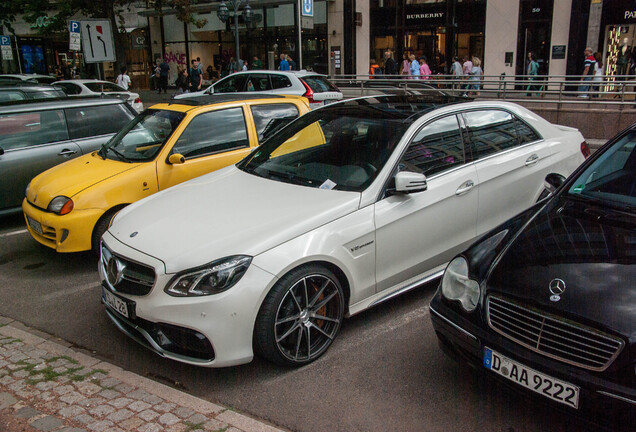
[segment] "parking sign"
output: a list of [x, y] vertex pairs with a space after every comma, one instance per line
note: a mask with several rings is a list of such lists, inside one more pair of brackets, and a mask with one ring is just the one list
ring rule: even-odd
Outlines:
[[302, 0], [302, 16], [306, 16], [313, 17], [313, 0]]
[[69, 43], [69, 50], [73, 50], [78, 51], [81, 49], [81, 37], [80, 33], [81, 29], [80, 22], [78, 21], [70, 21], [69, 26], [69, 36], [70, 34]]
[[13, 60], [13, 53], [11, 44], [11, 40], [9, 36], [1, 35], [0, 36], [0, 45], [2, 60], [9, 60], [9, 61]]

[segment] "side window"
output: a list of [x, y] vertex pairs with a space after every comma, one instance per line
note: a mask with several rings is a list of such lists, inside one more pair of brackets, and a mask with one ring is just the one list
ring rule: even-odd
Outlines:
[[132, 116], [121, 103], [110, 105], [93, 106], [65, 109], [66, 113], [71, 139], [78, 139], [102, 135], [115, 133], [122, 129], [130, 120]]
[[436, 120], [422, 128], [414, 138], [400, 162], [400, 169], [424, 173], [428, 176], [448, 169], [455, 166], [463, 164], [465, 160], [464, 148], [457, 117], [453, 115]]
[[68, 83], [59, 83], [55, 86], [62, 88], [64, 92], [68, 95], [77, 95], [81, 93], [81, 88], [78, 86], [74, 84]]
[[26, 99], [26, 98], [25, 94], [19, 91], [9, 90], [2, 90], [4, 91], [0, 91], [0, 102], [11, 101], [22, 100]]
[[288, 77], [281, 75], [271, 75], [271, 79], [272, 89], [277, 89], [291, 87], [292, 85]]
[[247, 75], [237, 75], [235, 76], [231, 76], [225, 79], [220, 81], [214, 85], [214, 93], [243, 92], [245, 89]]
[[517, 131], [518, 136], [520, 141], [520, 144], [524, 144], [542, 139], [535, 130], [531, 128], [528, 124], [518, 118], [515, 118], [515, 123]]
[[66, 140], [69, 138], [63, 110], [47, 110], [24, 113], [4, 115], [0, 115], [0, 145], [5, 151], [8, 150], [29, 147]]
[[251, 110], [254, 121], [259, 142], [260, 143], [267, 137], [271, 135], [273, 131], [281, 128], [286, 124], [300, 115], [298, 109], [294, 104], [271, 104], [255, 105], [251, 106]]
[[266, 91], [271, 90], [271, 86], [269, 80], [269, 76], [266, 74], [250, 74], [246, 87], [247, 91], [255, 91], [257, 92], [262, 91]]
[[515, 120], [511, 114], [507, 112], [499, 110], [485, 110], [481, 111], [470, 111], [463, 114], [467, 126], [472, 148], [474, 158], [479, 159], [487, 156], [519, 145], [515, 124]]
[[238, 107], [207, 112], [199, 115], [190, 122], [173, 147], [172, 153], [178, 153], [189, 159], [216, 153], [228, 151], [249, 146], [245, 120], [242, 108]]

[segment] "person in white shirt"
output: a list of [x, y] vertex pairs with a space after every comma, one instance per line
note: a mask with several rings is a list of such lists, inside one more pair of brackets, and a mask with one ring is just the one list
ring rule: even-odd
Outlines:
[[131, 83], [131, 79], [130, 78], [127, 74], [127, 69], [124, 65], [120, 70], [121, 71], [120, 75], [117, 76], [116, 80], [116, 84], [125, 89], [126, 90], [128, 90]]

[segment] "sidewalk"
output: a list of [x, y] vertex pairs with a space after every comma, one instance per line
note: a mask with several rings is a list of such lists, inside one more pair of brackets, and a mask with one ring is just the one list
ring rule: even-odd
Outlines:
[[234, 432], [282, 432], [282, 430], [265, 424], [233, 411], [140, 376], [67, 347], [58, 339], [26, 327], [20, 323], [8, 318], [0, 317], [0, 432], [30, 431], [81, 432], [156, 432], [160, 431], [177, 432], [203, 431]]

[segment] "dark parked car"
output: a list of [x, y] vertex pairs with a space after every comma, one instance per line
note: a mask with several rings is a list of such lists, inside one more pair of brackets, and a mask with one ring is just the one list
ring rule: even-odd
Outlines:
[[40, 99], [62, 98], [66, 97], [66, 93], [62, 90], [46, 84], [26, 83], [14, 83], [0, 79], [0, 102]]
[[574, 412], [583, 413], [598, 412], [604, 421], [615, 420], [618, 428], [636, 429], [636, 124], [614, 138], [576, 170], [553, 195], [495, 229], [450, 262], [430, 306], [431, 318], [441, 346], [445, 351], [516, 387], [533, 391]]
[[93, 97], [89, 98], [68, 98], [48, 100], [31, 100], [0, 103], [0, 214], [20, 211], [20, 206], [25, 195], [25, 189], [30, 180], [38, 174], [55, 165], [96, 150], [134, 117], [135, 112], [124, 100], [113, 97]]

